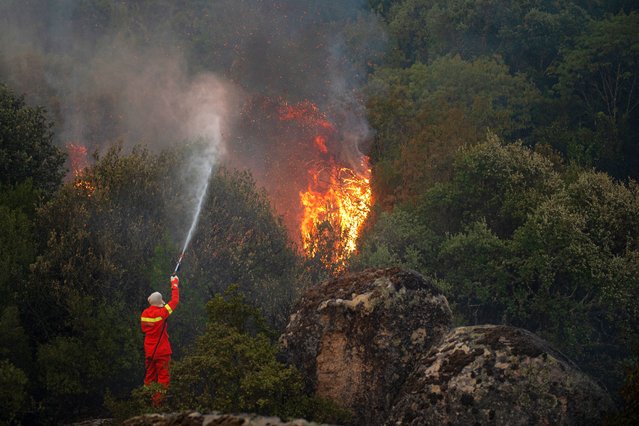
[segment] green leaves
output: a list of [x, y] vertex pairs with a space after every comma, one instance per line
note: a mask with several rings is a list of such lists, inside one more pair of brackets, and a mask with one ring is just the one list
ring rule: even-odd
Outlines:
[[639, 70], [639, 36], [636, 29], [639, 25], [639, 13], [633, 12], [628, 14], [622, 13], [610, 16], [600, 21], [591, 21], [586, 31], [576, 38], [574, 46], [568, 46], [562, 49], [562, 57], [552, 69], [553, 74], [557, 77], [556, 91], [561, 95], [564, 102], [574, 108], [573, 119], [578, 120], [597, 134], [600, 156], [596, 165], [602, 169], [620, 178], [628, 176], [637, 177], [637, 150], [635, 142], [637, 117], [639, 117], [639, 97], [636, 89]]
[[258, 191], [250, 174], [220, 169], [211, 179], [208, 196], [203, 208], [196, 234], [186, 259], [190, 268], [187, 278], [204, 286], [200, 289], [207, 299], [216, 293], [224, 291], [230, 285], [237, 284], [250, 300], [266, 312], [270, 321], [282, 326], [287, 317], [287, 309], [297, 291], [295, 287], [299, 270], [299, 260], [289, 241], [284, 225], [274, 215], [265, 193]]
[[510, 255], [507, 241], [501, 239], [492, 232], [483, 220], [469, 225], [464, 231], [449, 237], [442, 244], [436, 260], [436, 271], [451, 285], [447, 293], [452, 295], [451, 300], [454, 304], [453, 311], [458, 315], [463, 315], [466, 324], [500, 323], [503, 319], [500, 315], [503, 311], [505, 300], [509, 297], [508, 288], [512, 278], [506, 262]]
[[28, 386], [28, 380], [24, 371], [16, 367], [11, 363], [5, 360], [0, 360], [0, 404], [3, 408], [0, 414], [0, 421], [4, 424], [18, 424], [22, 414], [27, 410], [29, 405]]
[[458, 317], [457, 322], [465, 324], [504, 323], [529, 329], [545, 337], [612, 389], [619, 385], [622, 372], [619, 364], [630, 355], [628, 348], [639, 339], [637, 279], [639, 232], [639, 194], [635, 181], [624, 185], [603, 173], [584, 171], [572, 176], [559, 175], [551, 161], [519, 143], [506, 145], [490, 134], [485, 142], [459, 150], [453, 164], [450, 181], [430, 187], [415, 206], [396, 207], [391, 213], [382, 213], [373, 228], [362, 240], [361, 252], [353, 263], [355, 267], [395, 265], [415, 267], [422, 273], [436, 277]]
[[[441, 189], [428, 192], [424, 198], [423, 214], [431, 214], [435, 217], [440, 212], [446, 215], [446, 220], [453, 220], [448, 230], [459, 231], [458, 226], [472, 223], [483, 219], [495, 233], [501, 237], [509, 237], [526, 219], [528, 214], [541, 202], [556, 190], [560, 186], [559, 176], [554, 172], [552, 163], [547, 159], [518, 144], [503, 144], [496, 136], [489, 134], [486, 142], [461, 150], [455, 159], [451, 182]], [[447, 198], [440, 199], [441, 191], [446, 192]]]
[[232, 327], [210, 323], [205, 334], [198, 339], [195, 349], [180, 361], [174, 368], [174, 378], [171, 392], [179, 409], [197, 409], [202, 411], [245, 412], [267, 413], [286, 417], [291, 414], [283, 410], [292, 410], [292, 406], [285, 407], [289, 399], [300, 393], [302, 387], [301, 376], [296, 371], [277, 362], [275, 358], [276, 348], [265, 335], [259, 334], [253, 337]]
[[531, 111], [539, 100], [539, 93], [523, 75], [511, 75], [503, 62], [493, 58], [479, 58], [473, 61], [466, 61], [457, 56], [446, 56], [427, 64], [417, 63], [407, 69], [381, 69], [370, 78], [368, 107], [370, 120], [377, 133], [372, 149], [374, 194], [383, 206], [396, 203], [412, 202], [434, 184], [449, 179], [454, 154], [461, 146], [479, 142], [489, 129], [500, 135], [516, 135], [529, 132], [532, 122]]
[[587, 15], [581, 8], [570, 1], [512, 1], [506, 5], [499, 1], [489, 0], [481, 2], [462, 0], [407, 0], [395, 3], [387, 14], [390, 32], [394, 36], [402, 65], [418, 62], [431, 62], [442, 56], [458, 54], [469, 60], [482, 56], [499, 55], [507, 59], [508, 64], [519, 70], [542, 74], [555, 57], [559, 47], [570, 37], [579, 31]]
[[59, 187], [64, 171], [62, 167], [66, 157], [52, 142], [53, 135], [51, 130], [52, 124], [46, 117], [44, 109], [37, 107], [30, 107], [26, 105], [24, 98], [16, 95], [4, 85], [0, 83], [0, 185], [14, 185], [31, 178], [35, 188], [42, 190], [44, 195], [49, 196]]
[[246, 303], [243, 296], [236, 287], [231, 287], [223, 295], [218, 295], [207, 304], [209, 319], [205, 333], [198, 338], [185, 357], [175, 364], [170, 392], [171, 410], [197, 409], [202, 412], [220, 411], [225, 412], [250, 412], [279, 416], [283, 418], [301, 417], [331, 421], [343, 420], [346, 414], [332, 405], [306, 396], [301, 375], [294, 367], [285, 365], [277, 360], [278, 347], [270, 341], [264, 319], [257, 308]]
[[435, 253], [436, 240], [434, 233], [425, 226], [409, 211], [398, 208], [391, 213], [382, 213], [376, 222], [374, 229], [362, 238], [362, 248], [357, 256], [352, 261], [351, 269], [361, 270], [370, 267], [382, 267], [399, 266], [424, 272], [428, 270], [424, 262], [423, 258], [431, 258]]
[[217, 293], [207, 304], [208, 322], [222, 325], [236, 329], [241, 333], [245, 333], [253, 335], [259, 334], [263, 334], [268, 336], [273, 334], [266, 323], [264, 318], [258, 308], [246, 303], [244, 297], [239, 291], [239, 286], [235, 285], [231, 285], [226, 290], [223, 295]]

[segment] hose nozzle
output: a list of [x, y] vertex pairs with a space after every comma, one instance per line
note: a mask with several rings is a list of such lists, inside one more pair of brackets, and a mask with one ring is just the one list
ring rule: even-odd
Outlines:
[[180, 255], [176, 266], [174, 271], [172, 275], [176, 275], [178, 271], [181, 264], [182, 260], [184, 256], [184, 250]]

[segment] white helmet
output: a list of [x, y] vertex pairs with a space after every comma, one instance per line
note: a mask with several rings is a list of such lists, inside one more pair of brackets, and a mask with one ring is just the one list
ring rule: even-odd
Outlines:
[[147, 299], [150, 305], [153, 306], [161, 307], [165, 305], [165, 303], [162, 296], [160, 292], [154, 292]]

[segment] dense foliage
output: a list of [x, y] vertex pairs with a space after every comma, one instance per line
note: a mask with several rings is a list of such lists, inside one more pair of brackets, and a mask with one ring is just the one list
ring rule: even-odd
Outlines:
[[[184, 227], [192, 217], [191, 205], [187, 201], [180, 174], [173, 164], [199, 152], [195, 142], [157, 155], [139, 147], [126, 154], [118, 143], [96, 159], [91, 167], [64, 184], [59, 180], [63, 173], [50, 170], [48, 188], [61, 187], [46, 199], [33, 184], [35, 176], [16, 183], [9, 181], [4, 185], [0, 200], [3, 230], [0, 245], [4, 270], [0, 291], [5, 302], [0, 313], [0, 378], [7, 392], [2, 394], [3, 421], [57, 422], [99, 412], [107, 392], [114, 398], [125, 396], [141, 382], [143, 370], [142, 335], [139, 330], [139, 314], [146, 305], [146, 297], [154, 290], [169, 293], [168, 277], [184, 237]], [[204, 330], [205, 301], [234, 283], [267, 314], [272, 325], [280, 327], [301, 280], [297, 279], [299, 260], [288, 242], [283, 225], [274, 218], [264, 194], [256, 192], [255, 185], [248, 175], [219, 169], [212, 178], [197, 237], [185, 259], [189, 272], [183, 276], [183, 305], [172, 323], [171, 339], [178, 357], [185, 346]], [[28, 163], [37, 155], [16, 156]], [[43, 111], [30, 108], [29, 112], [39, 118]], [[37, 149], [38, 145], [25, 143], [25, 149]], [[32, 170], [27, 163], [22, 169]]]
[[44, 195], [49, 195], [56, 190], [64, 173], [62, 168], [65, 158], [61, 150], [52, 144], [53, 136], [51, 129], [53, 125], [48, 119], [43, 108], [26, 106], [24, 98], [17, 95], [4, 85], [0, 83], [0, 185], [16, 185], [29, 179], [35, 188], [41, 190]]
[[548, 159], [519, 144], [505, 145], [492, 135], [488, 141], [458, 151], [450, 181], [432, 186], [413, 207], [398, 208], [382, 215], [375, 227], [363, 240], [363, 248], [355, 264], [359, 267], [400, 264], [437, 277], [462, 324], [505, 323], [529, 329], [548, 339], [612, 389], [620, 383], [623, 363], [630, 360], [629, 348], [637, 341], [638, 290], [635, 274], [639, 241], [639, 187], [635, 182], [625, 185], [600, 172], [582, 171], [568, 180], [562, 180]]
[[418, 63], [406, 69], [381, 69], [372, 76], [369, 85], [370, 98], [368, 104], [369, 117], [377, 132], [371, 155], [373, 162], [373, 183], [378, 202], [385, 206], [409, 201], [420, 195], [425, 188], [449, 176], [453, 154], [460, 146], [476, 142], [484, 137], [486, 127], [509, 136], [518, 135], [531, 129], [531, 111], [539, 100], [538, 90], [523, 76], [510, 76], [507, 66], [500, 61], [492, 58], [480, 58], [468, 63], [458, 56], [439, 58], [429, 65]]
[[637, 97], [639, 26], [637, 6], [634, 2], [538, 1], [492, 1], [370, 0], [369, 4], [386, 24], [391, 37], [391, 51], [370, 76], [366, 90], [369, 119], [376, 131], [371, 152], [376, 210], [361, 241], [360, 253], [352, 261], [352, 269], [385, 265], [402, 265], [433, 276], [445, 291], [460, 324], [503, 323], [530, 329], [551, 341], [615, 394], [629, 368], [639, 362], [630, 349], [639, 341], [637, 264], [639, 195], [636, 180], [639, 176], [639, 105]]

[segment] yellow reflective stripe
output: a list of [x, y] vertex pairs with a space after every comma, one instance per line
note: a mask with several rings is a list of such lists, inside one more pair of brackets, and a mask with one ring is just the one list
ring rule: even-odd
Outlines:
[[166, 308], [169, 313], [169, 315], [172, 314], [173, 310], [171, 308], [167, 303], [164, 307]]
[[157, 322], [162, 320], [164, 318], [160, 317], [153, 317], [155, 318], [147, 317], [141, 317], [141, 321], [144, 322]]

